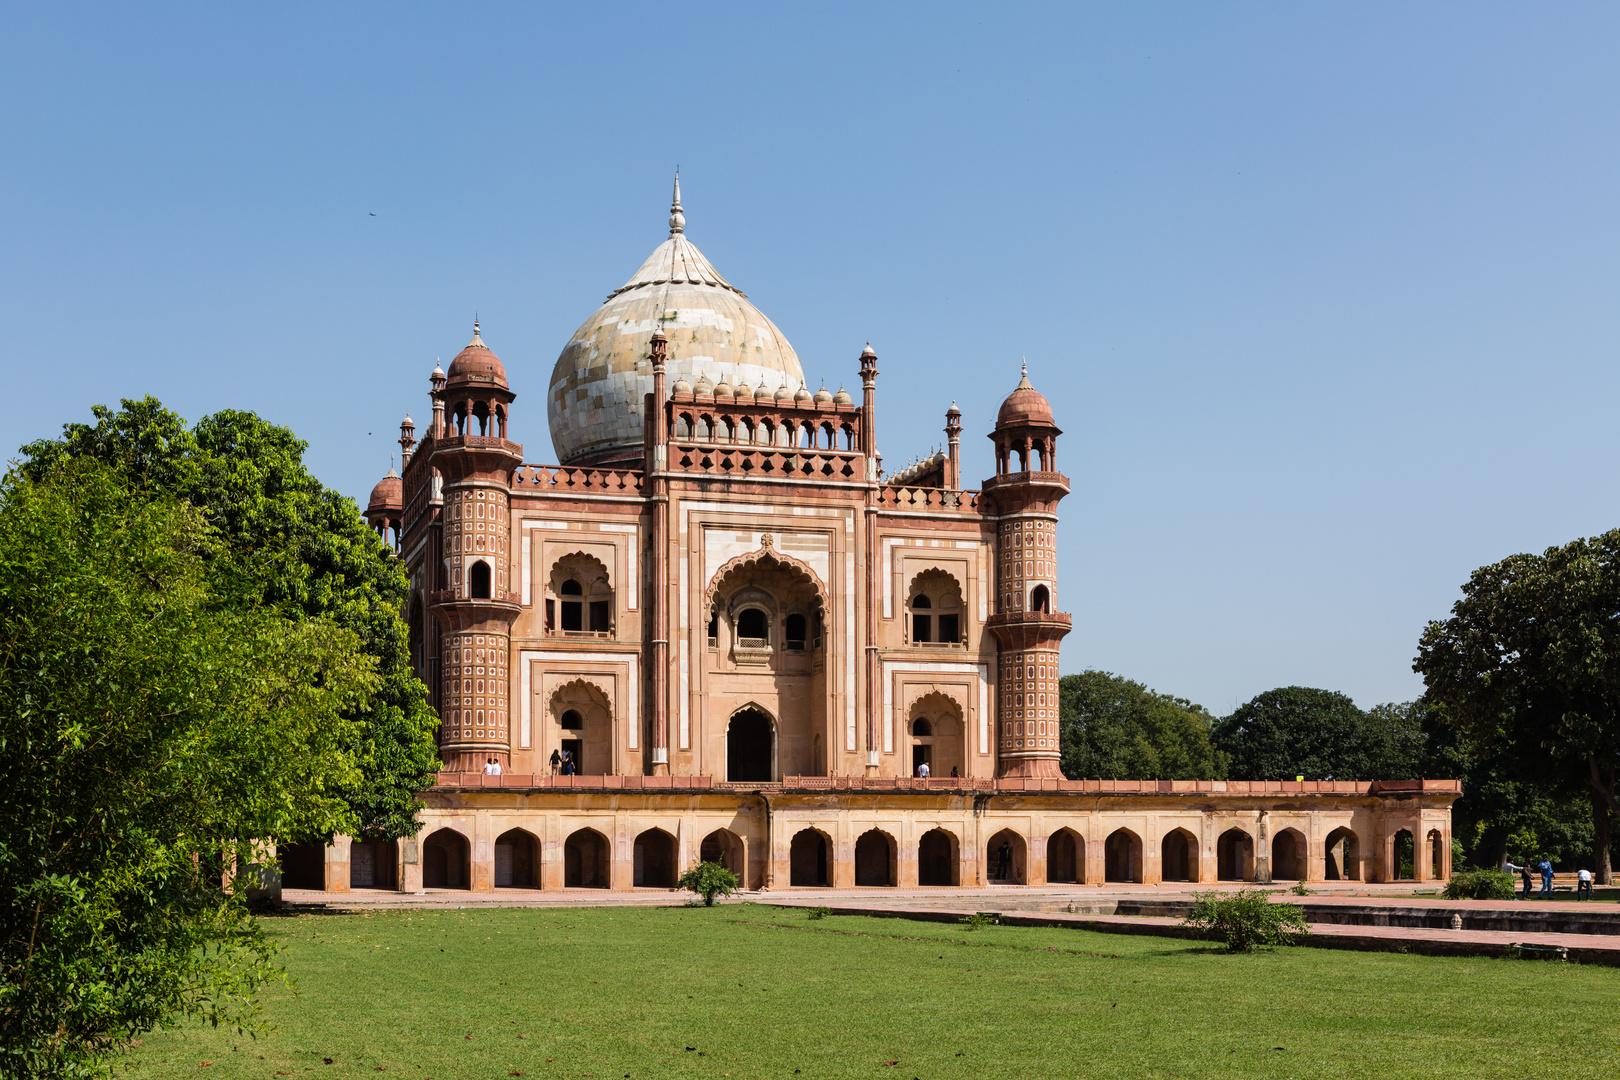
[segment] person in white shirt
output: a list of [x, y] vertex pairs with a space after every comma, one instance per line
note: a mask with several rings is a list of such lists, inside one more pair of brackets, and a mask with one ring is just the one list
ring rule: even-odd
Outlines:
[[1577, 873], [1578, 885], [1577, 900], [1592, 900], [1592, 892], [1593, 876], [1591, 870], [1581, 869]]
[[928, 778], [930, 774], [930, 770], [926, 760], [917, 766], [917, 771], [916, 775], [920, 778]]
[[495, 758], [489, 758], [483, 770], [485, 775], [502, 775], [502, 770], [500, 764]]

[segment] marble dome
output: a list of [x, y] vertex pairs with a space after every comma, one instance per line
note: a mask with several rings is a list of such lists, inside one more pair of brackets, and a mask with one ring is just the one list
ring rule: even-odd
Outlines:
[[562, 465], [638, 460], [643, 450], [643, 399], [653, 389], [649, 338], [660, 327], [668, 338], [667, 384], [683, 380], [696, 385], [762, 386], [773, 394], [777, 388], [804, 382], [799, 358], [780, 330], [721, 275], [686, 237], [677, 176], [671, 210], [669, 238], [655, 249], [639, 270], [581, 325], [561, 352], [554, 368], [546, 400], [553, 445]]

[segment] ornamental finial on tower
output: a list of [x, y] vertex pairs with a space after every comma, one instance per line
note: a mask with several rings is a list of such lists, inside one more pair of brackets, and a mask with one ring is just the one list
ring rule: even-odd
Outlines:
[[1027, 357], [1021, 357], [1021, 377], [1020, 382], [1015, 389], [1034, 389], [1027, 379]]
[[684, 232], [685, 220], [680, 197], [679, 175], [678, 166], [675, 175], [669, 223], [671, 237]]

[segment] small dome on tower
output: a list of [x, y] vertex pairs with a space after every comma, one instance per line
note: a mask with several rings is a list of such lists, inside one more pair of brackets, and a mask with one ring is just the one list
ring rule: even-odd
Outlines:
[[852, 404], [852, 397], [842, 385], [839, 390], [834, 394], [832, 399], [835, 404], [844, 405]]
[[793, 398], [796, 404], [801, 404], [808, 403], [813, 400], [812, 395], [805, 385], [801, 384], [798, 390], [794, 393]]
[[475, 320], [473, 337], [469, 343], [453, 360], [448, 370], [447, 387], [467, 385], [487, 386], [492, 385], [501, 389], [509, 389], [503, 364], [481, 339], [477, 320]]
[[724, 397], [729, 398], [735, 396], [735, 390], [722, 374], [721, 381], [714, 386], [713, 391], [714, 395], [717, 399]]
[[833, 402], [833, 395], [825, 389], [824, 384], [815, 394], [813, 399], [816, 404], [825, 404]]
[[1026, 365], [1023, 370], [1019, 384], [1001, 405], [996, 424], [997, 428], [1027, 425], [1056, 426], [1049, 401], [1028, 382]]
[[366, 514], [370, 515], [382, 512], [397, 512], [403, 510], [403, 488], [402, 479], [392, 465], [387, 473], [373, 488], [369, 499]]
[[794, 397], [793, 392], [787, 384], [784, 383], [775, 390], [774, 400], [779, 403], [784, 403], [791, 402]]
[[691, 394], [693, 389], [691, 384], [683, 377], [676, 380], [673, 386], [673, 392], [679, 394]]

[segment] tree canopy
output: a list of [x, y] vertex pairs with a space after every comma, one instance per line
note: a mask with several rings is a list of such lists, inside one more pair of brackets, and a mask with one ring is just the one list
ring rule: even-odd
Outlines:
[[1606, 880], [1609, 873], [1609, 826], [1619, 808], [1615, 788], [1620, 759], [1620, 529], [1552, 548], [1540, 555], [1518, 554], [1473, 572], [1448, 620], [1431, 622], [1422, 635], [1414, 666], [1447, 719], [1475, 757], [1495, 759], [1514, 781], [1534, 785], [1542, 795], [1586, 795], [1590, 803], [1598, 873]]
[[1226, 777], [1226, 757], [1211, 743], [1212, 718], [1201, 706], [1149, 690], [1144, 685], [1107, 672], [1088, 670], [1078, 675], [1063, 676], [1059, 681], [1061, 769], [1068, 778], [1153, 779], [1216, 779]]
[[87, 456], [67, 457], [0, 480], [0, 968], [0, 1075], [49, 1077], [99, 1075], [124, 1040], [178, 1015], [200, 1014], [217, 1022], [249, 1022], [255, 988], [272, 975], [271, 947], [223, 876], [256, 838], [351, 831], [358, 822], [350, 795], [361, 783], [369, 703], [382, 691], [378, 665], [357, 632], [319, 615], [288, 619], [271, 606], [241, 603], [220, 567], [231, 561], [228, 547], [203, 513], [153, 483], [134, 494], [124, 473]]
[[[152, 397], [123, 401], [119, 410], [96, 406], [93, 424], [65, 424], [62, 439], [37, 441], [23, 448], [23, 474], [37, 480], [75, 459], [90, 459], [116, 470], [136, 496], [162, 494], [190, 503], [213, 529], [216, 542], [203, 554], [220, 601], [265, 608], [289, 620], [321, 618], [354, 634], [376, 663], [377, 686], [353, 705], [353, 743], [348, 748], [359, 768], [342, 792], [362, 833], [390, 838], [414, 834], [417, 820], [416, 792], [432, 785], [438, 762], [434, 736], [438, 722], [413, 671], [401, 608], [409, 591], [405, 572], [384, 543], [366, 526], [354, 501], [322, 485], [302, 464], [306, 445], [290, 431], [247, 412], [226, 410], [204, 418], [193, 427]], [[325, 839], [314, 834], [286, 839]]]
[[1269, 690], [1250, 700], [1218, 723], [1213, 734], [1217, 746], [1230, 756], [1230, 777], [1237, 779], [1290, 779], [1300, 774], [1309, 779], [1393, 779], [1418, 777], [1422, 755], [1421, 715], [1415, 705], [1384, 705], [1364, 713], [1348, 696], [1335, 691], [1294, 686]]

